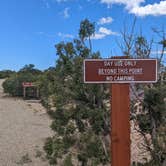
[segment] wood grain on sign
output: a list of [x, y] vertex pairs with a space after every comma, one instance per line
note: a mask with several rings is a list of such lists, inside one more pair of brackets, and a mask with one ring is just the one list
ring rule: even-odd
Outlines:
[[140, 83], [157, 82], [157, 60], [155, 59], [88, 59], [84, 60], [84, 82], [87, 83], [133, 83], [131, 82]]

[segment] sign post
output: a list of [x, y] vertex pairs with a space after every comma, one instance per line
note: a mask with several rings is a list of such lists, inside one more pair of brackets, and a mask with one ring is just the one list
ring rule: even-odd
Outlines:
[[111, 88], [111, 94], [112, 92], [111, 101], [111, 150], [112, 166], [130, 166], [131, 161], [130, 160], [130, 106], [129, 87], [130, 83], [152, 83], [157, 82], [157, 60], [153, 59], [85, 59], [84, 62], [84, 83], [112, 83]]
[[129, 89], [129, 84], [112, 84], [112, 89], [111, 87], [112, 92], [111, 103], [111, 150], [112, 166], [130, 166], [130, 108]]
[[36, 97], [39, 98], [39, 89], [38, 88], [34, 83], [30, 82], [24, 82], [22, 83], [23, 91], [23, 97], [26, 98], [26, 89], [32, 87], [30, 88], [34, 88], [35, 86], [36, 90]]

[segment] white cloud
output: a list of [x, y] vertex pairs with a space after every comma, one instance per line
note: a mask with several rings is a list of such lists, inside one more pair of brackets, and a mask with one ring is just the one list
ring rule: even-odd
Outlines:
[[110, 17], [101, 17], [103, 18], [99, 19], [98, 24], [100, 25], [112, 23], [113, 19]]
[[101, 3], [104, 3], [110, 6], [111, 5], [116, 4], [120, 4], [125, 5], [125, 7], [129, 12], [130, 13], [134, 14], [138, 16], [142, 16], [153, 15], [153, 16], [166, 15], [166, 2], [165, 0], [158, 2], [160, 3], [149, 4], [144, 6], [140, 6], [142, 5], [140, 4], [145, 2], [145, 0], [101, 0]]
[[160, 3], [155, 3], [151, 5], [152, 4], [147, 5], [143, 7], [139, 6], [141, 7], [138, 6], [133, 8], [130, 12], [131, 13], [132, 13], [139, 16], [144, 16], [151, 15], [155, 16], [162, 15], [166, 15], [166, 1], [160, 1]]
[[69, 8], [65, 8], [63, 12], [64, 19], [65, 18], [69, 18], [70, 17], [69, 12]]
[[108, 5], [117, 4], [121, 4], [125, 5], [127, 9], [134, 8], [132, 7], [138, 6], [143, 2], [145, 2], [145, 0], [101, 0], [101, 3], [106, 3]]
[[70, 34], [66, 34], [59, 32], [58, 35], [59, 37], [64, 38], [68, 38], [73, 39], [74, 37], [74, 36]]
[[100, 27], [98, 32], [94, 34], [91, 38], [95, 40], [100, 39], [102, 39], [106, 37], [106, 36], [115, 35], [120, 35], [116, 32], [114, 32], [109, 29], [108, 29], [104, 27]]
[[52, 38], [56, 38], [58, 34], [58, 36], [64, 39], [68, 39], [66, 38], [70, 39], [73, 39], [74, 37], [74, 36], [70, 34], [60, 33], [62, 32], [57, 33], [57, 35], [56, 34], [52, 35], [54, 34], [49, 34], [45, 32], [39, 31], [40, 32], [36, 32], [36, 34], [42, 36]]
[[107, 35], [117, 35], [117, 33], [112, 31], [109, 29], [102, 27], [100, 27], [99, 30], [100, 33]]
[[105, 38], [107, 36], [105, 34], [97, 33], [96, 33], [90, 38], [96, 40]]

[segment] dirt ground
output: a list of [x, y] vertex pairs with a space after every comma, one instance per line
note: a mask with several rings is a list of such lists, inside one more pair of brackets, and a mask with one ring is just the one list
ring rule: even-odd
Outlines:
[[14, 98], [10, 97], [3, 93], [2, 82], [5, 80], [0, 80], [0, 166], [17, 166], [21, 165], [28, 166], [47, 166], [49, 165], [46, 159], [45, 160], [45, 155], [43, 150], [44, 140], [48, 137], [52, 135], [52, 132], [50, 128], [51, 120], [48, 116], [45, 109], [41, 105], [40, 103], [29, 102], [19, 98]]

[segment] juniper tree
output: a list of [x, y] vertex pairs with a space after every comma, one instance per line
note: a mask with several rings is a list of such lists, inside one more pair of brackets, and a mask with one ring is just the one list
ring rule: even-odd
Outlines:
[[[87, 27], [81, 26], [81, 32], [84, 34], [79, 34], [81, 38], [76, 39], [72, 42], [62, 42], [56, 45], [56, 49], [58, 57], [56, 64], [55, 73], [55, 92], [54, 96], [55, 100], [56, 111], [51, 113], [53, 120], [51, 127], [56, 135], [46, 141], [45, 148], [48, 157], [51, 163], [56, 163], [57, 159], [62, 157], [65, 155], [73, 157], [77, 159], [82, 166], [87, 165], [100, 165], [98, 164], [106, 165], [109, 161], [109, 147], [105, 137], [109, 135], [109, 112], [103, 103], [103, 100], [108, 97], [106, 93], [106, 87], [98, 85], [88, 85], [83, 83], [83, 62], [84, 58], [100, 58], [100, 53], [91, 53], [90, 55], [91, 50], [82, 42], [83, 38], [91, 35], [91, 30], [86, 29]], [[88, 24], [93, 25], [87, 19]], [[69, 159], [64, 160], [67, 162]], [[57, 145], [60, 144], [61, 146]]]

